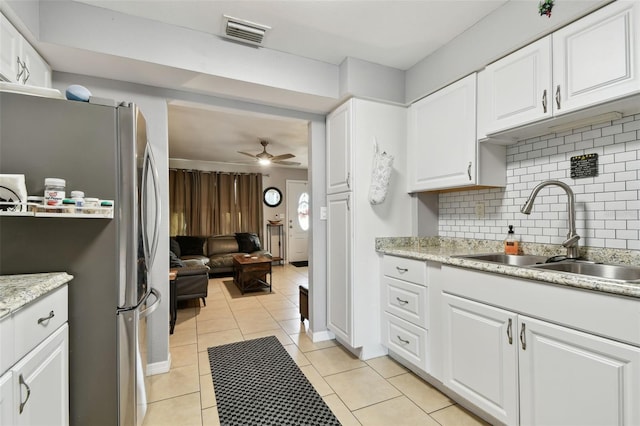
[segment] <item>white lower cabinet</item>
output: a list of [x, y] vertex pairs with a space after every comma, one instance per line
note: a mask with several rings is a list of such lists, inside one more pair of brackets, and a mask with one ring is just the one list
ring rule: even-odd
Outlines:
[[427, 271], [425, 261], [412, 260], [389, 256], [384, 256], [382, 264], [383, 273], [382, 294], [381, 299], [384, 312], [382, 318], [382, 340], [385, 347], [422, 371], [429, 372], [430, 366], [428, 333], [429, 325]]
[[13, 424], [13, 393], [12, 372], [8, 371], [0, 377], [0, 426], [7, 426]]
[[68, 326], [65, 324], [55, 332], [15, 365], [11, 370], [13, 375], [14, 403], [14, 422], [15, 426], [24, 425], [69, 425], [68, 384]]
[[444, 309], [444, 385], [501, 422], [516, 425], [640, 425], [640, 407], [637, 403], [640, 398], [640, 348], [607, 339], [474, 301], [443, 293]]

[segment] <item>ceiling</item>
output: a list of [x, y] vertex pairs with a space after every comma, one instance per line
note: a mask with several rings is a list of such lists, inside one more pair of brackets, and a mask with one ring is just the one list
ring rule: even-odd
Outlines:
[[[286, 1], [148, 0], [82, 0], [82, 2], [116, 11], [217, 35], [223, 35], [222, 23], [224, 14], [266, 25], [272, 28], [265, 37], [262, 48], [280, 51], [337, 65], [348, 56], [403, 70], [410, 68], [505, 3], [508, 0], [420, 0], [318, 1], [290, 0]], [[218, 162], [244, 163], [251, 158], [237, 153], [237, 151], [260, 153], [259, 139], [270, 141], [268, 151], [275, 155], [292, 152], [303, 168], [307, 166], [307, 127], [305, 122], [185, 103], [170, 103], [169, 111], [170, 158], [193, 159]]]

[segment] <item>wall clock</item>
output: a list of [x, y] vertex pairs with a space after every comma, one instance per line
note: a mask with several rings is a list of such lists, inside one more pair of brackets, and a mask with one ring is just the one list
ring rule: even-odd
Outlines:
[[264, 202], [267, 206], [272, 207], [276, 207], [281, 204], [282, 198], [282, 194], [280, 190], [274, 187], [269, 187], [264, 190], [263, 197]]

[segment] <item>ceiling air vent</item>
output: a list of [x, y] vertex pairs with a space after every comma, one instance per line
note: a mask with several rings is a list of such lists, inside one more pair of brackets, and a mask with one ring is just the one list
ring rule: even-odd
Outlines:
[[223, 30], [226, 37], [230, 39], [254, 45], [261, 45], [267, 30], [271, 30], [271, 27], [245, 20], [225, 15], [223, 15]]

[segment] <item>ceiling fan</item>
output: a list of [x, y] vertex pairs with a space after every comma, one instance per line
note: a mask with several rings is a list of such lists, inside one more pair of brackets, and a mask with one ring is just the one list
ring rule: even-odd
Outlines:
[[300, 162], [284, 161], [295, 157], [295, 155], [289, 153], [275, 156], [267, 152], [266, 148], [269, 142], [261, 139], [260, 143], [263, 147], [263, 151], [258, 154], [252, 154], [238, 151], [238, 153], [246, 155], [251, 157], [257, 160], [262, 165], [267, 165], [271, 163], [276, 163], [284, 165], [300, 165]]

